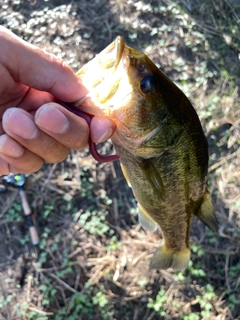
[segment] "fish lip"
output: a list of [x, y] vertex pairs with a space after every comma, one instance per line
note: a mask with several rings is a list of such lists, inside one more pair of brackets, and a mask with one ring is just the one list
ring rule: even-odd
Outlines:
[[[126, 46], [126, 44], [124, 40], [121, 36], [117, 36], [115, 40], [110, 44], [102, 51], [97, 55], [99, 64], [100, 65], [107, 69], [111, 69], [111, 73], [113, 73], [117, 68], [122, 58], [123, 53]], [[114, 58], [114, 61], [112, 65], [111, 63], [109, 64], [105, 64], [106, 61], [103, 59], [106, 57], [108, 58], [107, 61], [109, 63], [109, 59], [110, 60]], [[110, 55], [110, 59], [109, 57]]]
[[[105, 49], [95, 56], [95, 58], [90, 61], [77, 73], [82, 81], [83, 85], [87, 84], [86, 85], [86, 89], [90, 92], [87, 95], [74, 102], [72, 105], [75, 107], [83, 108], [92, 97], [97, 90], [99, 85], [107, 79], [112, 77], [119, 67], [123, 70], [127, 69], [128, 65], [127, 59], [128, 53], [128, 47], [124, 40], [121, 36], [117, 36], [115, 40], [106, 47]], [[89, 113], [92, 114], [97, 110], [94, 108], [89, 108]], [[103, 106], [99, 106], [102, 110]], [[112, 106], [107, 106], [110, 108]], [[96, 81], [96, 84], [93, 82]]]
[[114, 41], [115, 45], [115, 49], [117, 54], [116, 55], [116, 60], [114, 66], [115, 70], [117, 68], [122, 58], [124, 50], [126, 46], [124, 39], [120, 36], [117, 36], [116, 40]]

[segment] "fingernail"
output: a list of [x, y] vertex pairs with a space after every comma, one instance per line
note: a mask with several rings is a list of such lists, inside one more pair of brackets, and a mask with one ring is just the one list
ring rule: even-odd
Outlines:
[[38, 109], [35, 115], [35, 120], [36, 124], [42, 128], [43, 130], [45, 129], [53, 133], [58, 134], [62, 134], [66, 132], [68, 130], [69, 126], [69, 121], [65, 115], [50, 103], [44, 105]]
[[106, 130], [100, 137], [97, 141], [96, 144], [106, 141], [113, 133], [113, 129], [110, 127], [109, 126]]
[[3, 153], [4, 155], [16, 158], [18, 158], [22, 156], [24, 152], [24, 148], [22, 146], [12, 139], [5, 134], [1, 136], [0, 137], [0, 153]]
[[3, 116], [3, 124], [5, 131], [13, 133], [18, 136], [24, 139], [28, 139], [28, 140], [36, 138], [38, 134], [38, 130], [35, 124], [30, 115], [29, 115], [23, 110], [16, 108], [11, 108], [7, 110], [6, 110]]

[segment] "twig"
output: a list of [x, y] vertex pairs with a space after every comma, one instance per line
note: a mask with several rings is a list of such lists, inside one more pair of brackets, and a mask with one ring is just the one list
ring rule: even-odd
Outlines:
[[42, 185], [40, 191], [43, 192], [46, 186], [48, 186], [50, 179], [57, 165], [57, 163], [56, 163], [52, 165], [48, 173], [48, 175], [46, 179]]
[[205, 249], [204, 247], [204, 251], [211, 254], [218, 255], [234, 255], [238, 253], [239, 251], [238, 249], [234, 251], [228, 251], [227, 249], [225, 250], [213, 250]]
[[19, 194], [18, 191], [15, 190], [15, 193], [11, 196], [8, 197], [6, 201], [4, 201], [3, 205], [0, 207], [1, 211], [0, 218], [2, 218], [6, 212], [10, 209], [13, 203], [17, 198], [18, 196], [19, 198]]
[[29, 303], [31, 300], [31, 293], [30, 295], [31, 291], [32, 277], [33, 276], [29, 276], [27, 279], [27, 290], [26, 297], [27, 295], [26, 301]]
[[77, 288], [79, 285], [79, 283], [81, 276], [80, 272], [78, 272], [75, 279], [74, 289], [77, 290]]
[[155, 316], [156, 312], [154, 310], [147, 319], [148, 320], [154, 319], [152, 318]]
[[239, 22], [239, 18], [236, 12], [233, 8], [232, 6], [228, 1], [224, 0], [224, 1], [229, 8], [230, 8], [235, 19], [238, 24]]
[[28, 307], [28, 310], [30, 310], [42, 315], [46, 315], [47, 317], [47, 315], [52, 316], [55, 314], [51, 312], [46, 312], [33, 307]]
[[119, 217], [118, 204], [117, 200], [114, 196], [113, 200], [113, 204], [114, 218], [116, 226], [120, 227], [119, 226]]
[[55, 275], [49, 272], [47, 272], [48, 275], [53, 278], [59, 283], [65, 287], [67, 289], [74, 293], [79, 293], [78, 291], [73, 288], [64, 281]]
[[221, 160], [210, 167], [208, 171], [210, 172], [214, 170], [222, 165], [228, 160], [229, 160], [235, 157], [239, 152], [239, 150], [236, 150], [235, 152], [227, 156]]
[[229, 290], [231, 289], [230, 286], [228, 277], [228, 273], [229, 259], [229, 255], [227, 255], [225, 261], [225, 268], [224, 266], [225, 274], [225, 281], [226, 285]]

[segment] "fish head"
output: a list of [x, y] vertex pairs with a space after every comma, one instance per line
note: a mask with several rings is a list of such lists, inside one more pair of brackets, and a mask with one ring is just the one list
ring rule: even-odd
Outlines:
[[169, 93], [168, 85], [170, 80], [165, 76], [145, 54], [128, 46], [125, 42], [122, 37], [118, 36], [110, 45], [97, 55], [81, 69], [77, 74], [89, 92], [87, 96], [80, 100], [74, 105], [81, 105], [81, 110], [94, 115], [104, 115], [110, 118], [116, 123], [117, 131], [132, 141], [135, 139], [139, 143], [153, 131], [167, 116], [169, 111], [164, 100], [163, 94], [164, 90]]

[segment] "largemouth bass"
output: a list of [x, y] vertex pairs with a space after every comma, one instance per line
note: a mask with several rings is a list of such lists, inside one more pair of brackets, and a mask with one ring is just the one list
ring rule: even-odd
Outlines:
[[[159, 224], [163, 235], [162, 243], [155, 253], [151, 261], [150, 267], [156, 269], [183, 269], [187, 267], [190, 257], [189, 233], [194, 214], [211, 229], [217, 231], [217, 221], [207, 183], [208, 157], [208, 144], [196, 112], [183, 92], [164, 74], [155, 65], [145, 54], [127, 46], [123, 39], [119, 36], [116, 40], [82, 68], [77, 74], [89, 91], [88, 95], [75, 104], [82, 113], [93, 115], [103, 115], [112, 119], [116, 124], [116, 131], [111, 139], [121, 163], [123, 173], [129, 185], [132, 189], [139, 206], [139, 219], [144, 228], [154, 232]], [[110, 160], [116, 160], [110, 156]]]

